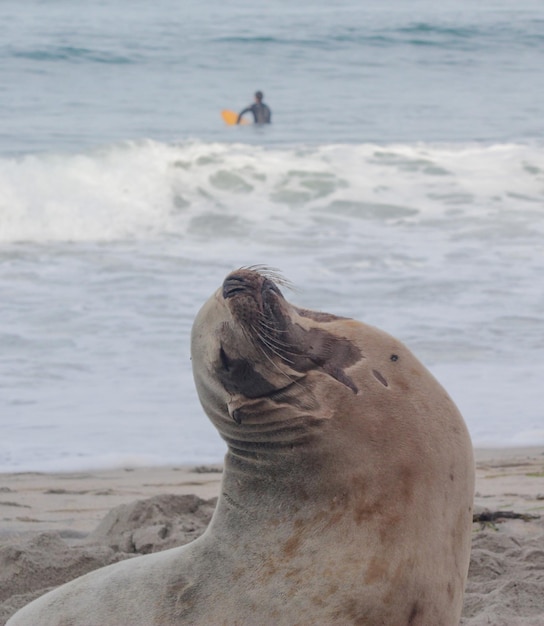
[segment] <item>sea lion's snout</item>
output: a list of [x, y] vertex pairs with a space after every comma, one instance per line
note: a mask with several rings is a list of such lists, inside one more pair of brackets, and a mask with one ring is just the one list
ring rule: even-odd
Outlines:
[[272, 292], [282, 297], [281, 291], [273, 281], [267, 277], [255, 271], [242, 269], [228, 275], [224, 281], [222, 287], [222, 295], [225, 300], [232, 298], [240, 294], [260, 294], [264, 297], [268, 292]]
[[[317, 370], [330, 376], [350, 389], [356, 395], [360, 389], [345, 370], [362, 358], [360, 348], [347, 338], [338, 336], [321, 327], [318, 319], [315, 324], [304, 322], [317, 314], [291, 307], [274, 281], [275, 276], [250, 268], [240, 268], [227, 276], [223, 283], [221, 292], [232, 317], [230, 328], [236, 337], [227, 347], [223, 340], [218, 365], [218, 378], [229, 392], [235, 389], [240, 394], [244, 388], [245, 397], [253, 398], [259, 395], [246, 383], [256, 377], [249, 370], [255, 370], [266, 382], [275, 381], [276, 390], [284, 387], [286, 379], [289, 383], [312, 370]], [[337, 318], [325, 314], [325, 323]], [[249, 367], [249, 363], [259, 363], [260, 367]], [[264, 387], [260, 380], [256, 387], [260, 390]], [[232, 366], [236, 359], [239, 367]], [[227, 331], [222, 326], [222, 334]], [[284, 284], [280, 276], [279, 283]], [[266, 361], [261, 362], [262, 355]]]

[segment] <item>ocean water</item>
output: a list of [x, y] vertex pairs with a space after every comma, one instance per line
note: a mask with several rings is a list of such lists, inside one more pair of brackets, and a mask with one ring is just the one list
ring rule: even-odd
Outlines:
[[[315, 2], [296, 5], [280, 0], [258, 5], [248, 2], [92, 1], [81, 7], [67, 0], [5, 0], [0, 5], [0, 296], [0, 471], [70, 470], [140, 463], [200, 463], [220, 460], [226, 448], [202, 411], [192, 381], [188, 338], [195, 313], [232, 268], [262, 263], [279, 269], [297, 288], [286, 296], [299, 305], [353, 317], [384, 329], [404, 341], [447, 388], [464, 415], [476, 446], [544, 444], [544, 51], [544, 8], [537, 0], [451, 1]], [[260, 88], [273, 111], [273, 125], [264, 128], [223, 126], [220, 109], [243, 109]]]

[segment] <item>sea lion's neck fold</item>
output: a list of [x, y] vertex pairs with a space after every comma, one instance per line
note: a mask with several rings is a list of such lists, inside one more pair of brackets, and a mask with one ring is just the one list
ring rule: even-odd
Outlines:
[[[298, 439], [290, 431], [288, 436], [275, 442], [241, 440], [229, 441], [229, 449], [225, 459], [225, 468], [217, 512], [222, 526], [235, 527], [241, 518], [267, 521], [292, 517], [309, 501], [316, 503], [329, 500], [343, 491], [344, 475], [339, 472], [337, 481], [331, 476], [320, 478], [322, 474], [331, 474], [326, 470], [331, 462], [332, 451], [328, 443], [327, 424], [316, 420], [313, 425], [301, 424]], [[307, 429], [304, 437], [302, 428]]]

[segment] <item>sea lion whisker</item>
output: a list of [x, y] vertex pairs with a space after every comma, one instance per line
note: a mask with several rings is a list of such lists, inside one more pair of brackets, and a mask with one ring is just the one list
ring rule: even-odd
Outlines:
[[266, 347], [275, 355], [283, 361], [289, 364], [293, 364], [283, 353], [282, 355], [281, 347], [274, 345], [273, 341], [271, 341], [269, 337], [253, 329], [256, 333], [256, 337], [258, 338], [258, 342]]
[[288, 343], [282, 340], [271, 333], [270, 329], [259, 325], [259, 330], [268, 340], [279, 348], [284, 350], [293, 354], [298, 354], [298, 352], [296, 353], [291, 350], [292, 346]]
[[[289, 384], [294, 384], [298, 385], [299, 383], [286, 372], [280, 368], [278, 364], [274, 362], [274, 361], [266, 351], [262, 345], [259, 345], [259, 348], [263, 355], [269, 362], [285, 379], [289, 381]], [[280, 359], [284, 360], [281, 355], [277, 355]]]
[[286, 363], [290, 363], [288, 359], [276, 348], [272, 345], [267, 345], [267, 344], [262, 335], [253, 325], [249, 324], [240, 328], [250, 343], [254, 345], [272, 366], [287, 380], [289, 384], [298, 384], [296, 380], [278, 366], [267, 352], [267, 349], [273, 354], [277, 356], [280, 360]]
[[285, 329], [281, 329], [271, 325], [271, 324], [267, 323], [267, 317], [263, 315], [258, 319], [259, 324], [275, 333], [283, 334], [287, 334], [289, 330]]
[[262, 320], [266, 319], [264, 316], [257, 320], [260, 329], [267, 333], [267, 335], [272, 336], [272, 334], [274, 339], [278, 344], [283, 344], [286, 348], [291, 347], [291, 343], [284, 342], [281, 337], [276, 336], [280, 334], [288, 335], [289, 331], [288, 329], [279, 329], [269, 324]]
[[294, 384], [299, 385], [296, 379], [292, 378], [288, 373], [281, 369], [281, 368], [271, 357], [267, 352], [266, 347], [274, 354], [283, 362], [287, 364], [292, 365], [293, 363], [287, 359], [282, 354], [277, 352], [271, 346], [267, 346], [265, 342], [263, 342], [261, 336], [261, 343], [258, 343], [257, 346], [260, 351], [266, 358], [273, 367], [284, 377], [289, 381], [289, 384]]
[[281, 286], [287, 288], [292, 291], [297, 291], [297, 290], [291, 281], [284, 276], [278, 268], [257, 264], [259, 265], [245, 266], [240, 267], [239, 270], [253, 271]]
[[290, 355], [294, 357], [299, 356], [300, 352], [292, 350], [290, 345], [277, 339], [276, 337], [272, 336], [265, 330], [261, 329], [258, 335], [257, 339], [262, 340], [266, 339], [267, 345], [274, 348], [276, 355], [280, 357], [284, 360], [289, 360], [289, 364], [294, 362], [289, 359], [287, 359], [285, 355]]
[[276, 355], [288, 364], [293, 365], [294, 361], [294, 357], [299, 356], [297, 352], [289, 351], [285, 346], [276, 344], [273, 340], [265, 335], [260, 335], [259, 340], [272, 350]]

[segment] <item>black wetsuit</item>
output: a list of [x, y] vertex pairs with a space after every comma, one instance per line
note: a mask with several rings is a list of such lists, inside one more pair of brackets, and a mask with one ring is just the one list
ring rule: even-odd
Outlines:
[[239, 123], [241, 119], [244, 114], [249, 112], [253, 113], [254, 119], [254, 123], [259, 124], [264, 124], [271, 123], [271, 112], [269, 107], [265, 104], [261, 102], [257, 102], [240, 112], [237, 123]]

